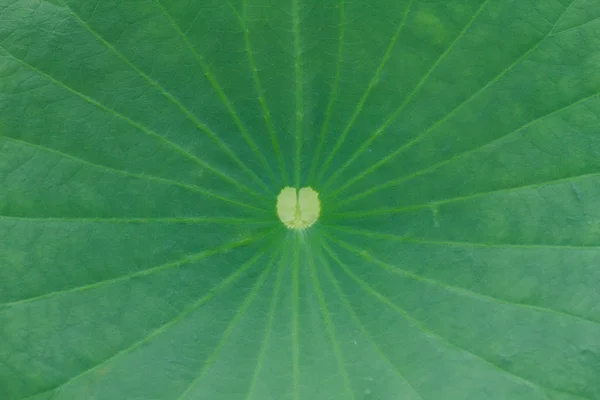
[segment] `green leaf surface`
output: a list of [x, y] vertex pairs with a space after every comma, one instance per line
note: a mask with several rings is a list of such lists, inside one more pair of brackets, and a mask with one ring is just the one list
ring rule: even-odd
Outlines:
[[[203, 400], [600, 400], [600, 4], [595, 0], [285, 0], [103, 0], [0, 0], [0, 399], [15, 400]], [[321, 219], [304, 231], [289, 230], [277, 217], [276, 198], [285, 186], [315, 188], [321, 198]]]

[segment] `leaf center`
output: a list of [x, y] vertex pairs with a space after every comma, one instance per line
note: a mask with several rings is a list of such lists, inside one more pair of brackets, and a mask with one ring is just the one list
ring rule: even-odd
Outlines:
[[292, 187], [284, 187], [279, 194], [277, 198], [277, 213], [279, 218], [289, 229], [302, 230], [312, 226], [318, 220], [320, 213], [320, 201], [318, 197], [318, 193], [313, 189], [309, 187], [305, 187], [298, 190]]

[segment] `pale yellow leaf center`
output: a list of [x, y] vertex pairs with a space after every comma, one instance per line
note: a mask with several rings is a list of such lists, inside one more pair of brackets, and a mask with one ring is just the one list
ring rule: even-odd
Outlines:
[[296, 188], [288, 187], [284, 187], [281, 191], [277, 198], [277, 213], [280, 219], [288, 228], [300, 230], [308, 228], [318, 220], [320, 213], [320, 202], [316, 191], [309, 187], [301, 188], [298, 192]]

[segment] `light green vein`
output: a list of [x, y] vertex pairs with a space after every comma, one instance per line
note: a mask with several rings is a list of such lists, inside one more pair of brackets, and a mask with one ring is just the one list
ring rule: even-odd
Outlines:
[[[390, 365], [393, 371], [407, 386], [419, 399], [424, 400], [424, 399], [416, 389], [407, 380], [399, 369], [386, 354], [374, 340], [366, 329], [364, 325], [355, 312], [351, 304], [332, 271], [331, 266], [327, 260], [323, 257], [323, 263], [325, 267], [325, 270], [336, 290], [356, 324], [359, 328], [362, 334], [370, 343], [376, 351], [379, 356], [388, 364]], [[334, 261], [338, 262], [335, 255], [324, 242], [322, 246]]]
[[595, 18], [582, 24], [578, 26], [576, 26], [566, 29], [565, 30], [556, 32], [555, 29], [558, 24], [558, 23], [563, 16], [567, 14], [567, 13], [573, 6], [577, 1], [578, 0], [571, 0], [570, 4], [567, 7], [561, 15], [561, 16], [558, 21], [557, 20], [549, 36], [553, 36], [563, 32], [578, 28], [582, 26], [584, 26], [590, 23], [591, 22], [598, 20], [599, 18]]
[[[495, 146], [522, 131], [547, 118], [569, 109], [570, 108], [576, 106], [596, 97], [600, 96], [600, 92], [596, 92], [567, 105], [540, 116], [533, 120], [502, 136], [482, 145], [456, 155], [446, 160], [437, 163], [425, 168], [399, 178], [373, 187], [368, 190], [346, 198], [336, 203], [339, 207], [350, 204], [359, 199], [373, 194], [381, 190], [395, 186], [417, 177], [433, 171], [443, 166], [470, 155], [490, 147]], [[365, 177], [361, 173], [362, 177], [358, 179], [353, 179], [343, 186], [330, 194], [325, 200], [329, 201], [336, 198], [345, 190], [357, 181]]]
[[210, 137], [219, 147], [226, 154], [261, 187], [267, 193], [271, 192], [266, 184], [243, 162], [239, 158], [223, 141], [218, 135], [202, 122], [186, 107], [173, 95], [164, 88], [164, 87], [134, 64], [128, 59], [118, 50], [114, 46], [108, 42], [84, 20], [68, 5], [67, 6], [74, 18], [104, 46], [110, 51], [114, 53], [118, 58], [132, 69], [141, 77], [152, 86], [158, 90], [163, 96], [177, 107], [189, 120], [193, 122], [198, 129]]
[[327, 216], [330, 220], [340, 219], [346, 219], [369, 216], [382, 215], [399, 214], [426, 208], [434, 208], [442, 205], [465, 201], [493, 195], [516, 192], [523, 190], [536, 189], [549, 185], [555, 185], [573, 181], [596, 177], [600, 177], [600, 172], [596, 172], [580, 175], [576, 175], [562, 178], [530, 183], [530, 184], [511, 187], [485, 192], [479, 192], [468, 195], [441, 199], [419, 204], [400, 207], [388, 208], [379, 208], [365, 211], [334, 213]]
[[350, 130], [354, 124], [363, 108], [364, 105], [372, 90], [376, 85], [380, 78], [382, 72], [390, 58], [393, 50], [403, 28], [404, 27], [412, 6], [413, 0], [410, 0], [405, 9], [401, 20], [393, 36], [392, 37], [384, 55], [366, 89], [354, 110], [349, 122], [338, 138], [332, 150], [321, 167], [320, 173], [317, 176], [317, 180], [321, 180], [327, 171], [333, 159], [345, 141], [348, 135]]
[[[242, 22], [243, 18], [238, 11], [235, 6], [232, 2], [232, 0], [226, 0], [227, 4], [236, 18], [238, 19], [238, 21]], [[246, 0], [242, 0], [242, 6], [241, 4], [242, 9], [242, 13], [246, 4]], [[243, 22], [242, 25], [243, 27]]]
[[303, 91], [301, 56], [300, 30], [299, 7], [298, 0], [292, 0], [293, 39], [294, 45], [294, 63], [296, 87], [295, 94], [295, 101], [296, 105], [295, 116], [295, 134], [296, 138], [295, 165], [295, 169], [294, 176], [295, 186], [299, 188], [301, 184], [301, 158], [303, 142], [303, 120], [304, 116]]
[[463, 297], [467, 297], [475, 300], [520, 308], [530, 311], [543, 313], [563, 318], [575, 319], [579, 321], [591, 324], [596, 326], [600, 326], [600, 321], [596, 321], [583, 316], [564, 311], [561, 311], [546, 307], [516, 302], [483, 294], [463, 287], [449, 284], [445, 282], [419, 275], [388, 263], [374, 256], [367, 251], [363, 250], [358, 250], [349, 243], [341, 239], [325, 234], [330, 241], [337, 244], [341, 247], [359, 256], [366, 261], [376, 265], [385, 270], [394, 274], [403, 276], [418, 282], [435, 286]]
[[345, 31], [345, 0], [339, 0], [339, 36], [335, 74], [333, 86], [330, 95], [324, 122], [320, 131], [318, 144], [312, 160], [309, 172], [308, 183], [309, 186], [314, 186], [315, 172], [324, 144], [326, 134], [327, 134], [332, 115], [334, 105], [337, 99], [341, 75], [341, 63], [343, 54]]
[[479, 247], [494, 249], [503, 248], [530, 249], [553, 249], [557, 250], [570, 249], [595, 251], [600, 250], [600, 246], [557, 245], [545, 244], [523, 244], [501, 243], [465, 242], [459, 241], [425, 240], [417, 238], [386, 233], [363, 229], [350, 228], [345, 226], [329, 224], [326, 229], [333, 230], [360, 235], [371, 238], [377, 239], [385, 239], [408, 243], [428, 245], [451, 246], [456, 246]]
[[[491, 79], [482, 87], [437, 121], [406, 143], [371, 166], [349, 180], [342, 186], [330, 194], [331, 198], [336, 197], [346, 189], [375, 171], [418, 143], [425, 137], [452, 117], [466, 105], [475, 99], [496, 83], [525, 59], [541, 45], [549, 36], [552, 30], [556, 25], [562, 16], [562, 15], [556, 21], [547, 34], [545, 35], [507, 67]], [[540, 119], [539, 118], [523, 126], [521, 129]], [[472, 150], [471, 152], [477, 150], [484, 146], [481, 146]], [[502, 137], [491, 142], [492, 143], [502, 138]]]
[[600, 17], [597, 17], [578, 25], [559, 31], [553, 31], [550, 36], [556, 36], [565, 34], [572, 31], [577, 30], [590, 25], [593, 25], [600, 21]]
[[258, 293], [266, 281], [271, 271], [277, 251], [273, 251], [273, 254], [267, 266], [257, 280], [250, 292], [246, 297], [234, 316], [229, 323], [218, 342], [195, 378], [190, 383], [186, 389], [177, 398], [177, 400], [184, 400], [195, 387], [205, 374], [211, 367], [216, 360], [220, 352], [225, 346], [230, 339], [234, 329], [242, 316], [246, 314], [248, 309], [253, 301], [255, 300]]
[[139, 123], [136, 122], [112, 109], [107, 107], [88, 96], [72, 88], [50, 75], [29, 64], [22, 60], [15, 57], [4, 48], [0, 46], [7, 56], [14, 61], [18, 63], [49, 80], [54, 84], [79, 97], [90, 104], [112, 116], [117, 118], [123, 121], [147, 135], [152, 137], [160, 142], [167, 147], [171, 148], [183, 156], [189, 159], [200, 166], [210, 171], [222, 179], [235, 186], [254, 197], [263, 199], [266, 196], [261, 195], [244, 185], [240, 182], [194, 155], [190, 153], [185, 149], [172, 141]]
[[[530, 387], [542, 394], [545, 399], [550, 400], [546, 394], [546, 390], [555, 390], [543, 386], [508, 370], [465, 348], [458, 345], [446, 338], [429, 329], [418, 320], [412, 316], [401, 307], [397, 305], [362, 280], [357, 276], [345, 265], [341, 266], [347, 274], [361, 287], [368, 293], [375, 297], [380, 301], [397, 312], [413, 324], [426, 335], [436, 337], [438, 341], [456, 350], [464, 353], [496, 370], [500, 373], [514, 380]], [[564, 393], [569, 392], [560, 391]]]
[[0, 304], [0, 313], [3, 308], [16, 306], [46, 299], [57, 296], [86, 291], [130, 280], [136, 278], [150, 275], [170, 269], [179, 267], [189, 263], [195, 262], [220, 254], [226, 253], [236, 248], [244, 246], [258, 241], [271, 235], [276, 230], [272, 230], [238, 240], [230, 242], [220, 246], [194, 254], [186, 256], [176, 261], [173, 261], [132, 273], [113, 278], [58, 291], [55, 291], [29, 298]]
[[361, 154], [363, 154], [376, 139], [385, 132], [385, 131], [410, 103], [440, 64], [471, 27], [475, 21], [484, 9], [489, 0], [485, 0], [481, 4], [479, 8], [465, 26], [442, 54], [438, 58], [396, 110], [392, 113], [382, 125], [373, 132], [370, 136], [353, 155], [348, 158], [346, 162], [333, 173], [330, 176], [323, 185], [323, 190], [329, 187], [341, 173], [347, 169]]
[[284, 267], [285, 267], [283, 254], [286, 252], [285, 246], [281, 253], [280, 263], [278, 267], [278, 271], [275, 285], [273, 292], [272, 299], [268, 314], [267, 321], [265, 328], [265, 332], [257, 358], [256, 364], [248, 390], [246, 400], [250, 400], [251, 399], [258, 381], [258, 376], [262, 369], [262, 364], [263, 364], [274, 321], [277, 307], [277, 301], [282, 286]]
[[240, 131], [246, 142], [272, 179], [275, 180], [275, 176], [266, 159], [242, 122], [232, 103], [225, 93], [203, 58], [191, 43], [186, 34], [182, 31], [177, 23], [165, 8], [160, 0], [154, 0], [157, 5], [181, 38], [185, 43], [188, 48], [203, 70], [206, 78], [210, 83], [227, 109], [234, 122]]
[[[342, 376], [347, 397], [343, 398], [350, 400], [355, 400], [355, 397], [345, 364], [344, 357], [338, 342], [335, 327], [328, 309], [324, 294], [319, 281], [314, 260], [313, 254], [309, 254], [309, 249], [313, 248], [309, 245], [305, 247], [313, 283], [319, 304], [321, 313], [324, 320], [337, 362], [339, 370]], [[320, 251], [321, 248], [313, 250]]]
[[273, 148], [274, 153], [277, 159], [278, 166], [282, 181], [286, 183], [289, 181], [287, 174], [284, 160], [279, 143], [277, 133], [274, 128], [271, 118], [271, 115], [258, 74], [258, 69], [254, 57], [250, 36], [250, 32], [247, 26], [247, 0], [243, 0], [243, 17], [240, 17], [229, 0], [228, 2], [234, 13], [237, 17], [244, 32], [244, 41], [249, 63], [260, 105], [263, 112], [263, 118], [267, 127]]
[[413, 317], [402, 308], [394, 303], [360, 278], [346, 265], [340, 259], [330, 248], [325, 247], [329, 254], [349, 277], [356, 282], [356, 284], [366, 292], [373, 296], [401, 315], [404, 319], [412, 324], [424, 334], [429, 337], [435, 337], [439, 342], [467, 355], [496, 370], [510, 379], [525, 385], [534, 389], [540, 393], [548, 400], [549, 400], [545, 393], [545, 388], [531, 381], [513, 373], [489, 361], [465, 348], [459, 346], [424, 326], [422, 323]]
[[117, 358], [123, 356], [132, 352], [166, 331], [189, 315], [201, 306], [211, 300], [216, 294], [237, 281], [262, 257], [263, 253], [259, 252], [244, 264], [214, 287], [204, 296], [182, 311], [167, 322], [146, 335], [138, 341], [112, 355], [101, 362], [87, 369], [57, 386], [40, 393], [37, 393], [23, 400], [25, 400], [46, 393], [54, 392], [70, 383], [83, 377], [105, 365]]
[[206, 196], [215, 198], [225, 202], [264, 213], [271, 212], [264, 208], [259, 208], [246, 203], [237, 201], [225, 196], [223, 196], [195, 185], [186, 184], [182, 182], [176, 181], [147, 174], [132, 173], [127, 171], [113, 168], [103, 165], [94, 163], [71, 155], [51, 148], [24, 141], [20, 139], [0, 135], [0, 141], [3, 140], [13, 142], [17, 144], [34, 148], [38, 150], [51, 153], [61, 157], [66, 158], [75, 162], [83, 164], [105, 172], [137, 179], [146, 180], [163, 184], [176, 186], [190, 191], [199, 193]]
[[0, 215], [0, 221], [7, 220], [45, 224], [49, 223], [102, 224], [196, 224], [207, 223], [225, 225], [254, 224], [271, 224], [275, 221], [271, 219], [237, 218], [223, 217], [206, 217], [202, 216], [194, 217], [166, 217], [150, 218], [146, 217], [138, 218], [134, 217], [130, 218], [98, 218], [76, 217], [72, 218], [56, 217], [29, 217]]
[[300, 400], [300, 386], [299, 333], [299, 268], [299, 254], [300, 250], [299, 241], [300, 237], [292, 234], [290, 234], [294, 241], [294, 256], [292, 268], [292, 280], [291, 284], [292, 304], [292, 353], [293, 375], [293, 392], [294, 400]]

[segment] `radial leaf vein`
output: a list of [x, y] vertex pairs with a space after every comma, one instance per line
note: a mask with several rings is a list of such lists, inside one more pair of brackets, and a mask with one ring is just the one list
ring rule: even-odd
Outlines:
[[[395, 186], [417, 177], [436, 170], [441, 167], [485, 149], [496, 145], [522, 131], [532, 126], [546, 118], [553, 116], [594, 98], [600, 96], [600, 91], [586, 96], [571, 103], [551, 111], [532, 120], [510, 132], [499, 137], [491, 141], [464, 152], [457, 154], [450, 158], [394, 180], [373, 187], [368, 190], [346, 198], [337, 203], [340, 206], [350, 204], [359, 199], [373, 194], [381, 190]], [[359, 180], [365, 177], [364, 172], [361, 178], [357, 179], [353, 179], [329, 195], [327, 201], [337, 198], [342, 193]]]
[[405, 310], [394, 303], [360, 278], [346, 265], [336, 256], [336, 262], [349, 277], [356, 282], [358, 286], [377, 299], [395, 311], [427, 336], [437, 338], [439, 342], [443, 343], [476, 359], [498, 371], [504, 375], [539, 391], [546, 399], [550, 400], [544, 392], [550, 388], [545, 388], [540, 385], [535, 383], [530, 380], [516, 374], [476, 354], [469, 350], [454, 343], [448, 339], [427, 328], [420, 321], [413, 317]]
[[207, 223], [225, 225], [256, 224], [269, 224], [274, 221], [270, 219], [239, 218], [223, 217], [206, 217], [202, 216], [194, 217], [181, 217], [149, 218], [145, 217], [139, 218], [81, 218], [77, 217], [73, 218], [51, 217], [19, 217], [0, 215], [0, 220], [11, 220], [15, 221], [39, 223], [43, 224], [48, 223], [63, 223], [86, 224], [130, 224], [134, 225], [145, 224], [188, 224], [190, 225]]
[[[553, 30], [550, 36], [556, 36], [566, 34], [564, 33], [570, 32], [595, 24], [599, 21], [600, 21], [600, 17], [597, 17], [582, 23], [559, 31]], [[574, 1], [573, 3], [570, 4], [574, 4]]]
[[558, 250], [563, 249], [592, 250], [599, 250], [600, 246], [557, 245], [545, 244], [523, 244], [501, 243], [468, 242], [460, 241], [425, 240], [418, 238], [397, 235], [375, 231], [351, 228], [345, 226], [329, 224], [327, 229], [340, 231], [365, 236], [371, 238], [389, 239], [401, 242], [432, 245], [447, 246], [458, 246], [483, 247], [492, 249], [499, 248], [534, 249], [554, 249]]
[[177, 23], [165, 8], [160, 0], [155, 0], [158, 7], [165, 16], [186, 45], [203, 70], [206, 78], [209, 81], [228, 111], [245, 140], [259, 161], [263, 166], [268, 174], [275, 180], [274, 174], [266, 159], [242, 122], [232, 103], [225, 93], [203, 58], [194, 47], [185, 33], [181, 29]]
[[134, 173], [91, 162], [57, 150], [11, 137], [0, 135], [0, 140], [10, 141], [20, 145], [31, 147], [41, 151], [47, 152], [91, 167], [105, 172], [141, 180], [146, 180], [162, 184], [176, 186], [185, 189], [189, 191], [198, 193], [208, 197], [212, 197], [231, 204], [263, 213], [270, 212], [262, 208], [256, 207], [246, 203], [238, 201], [202, 188], [202, 187], [147, 174]]
[[[322, 288], [321, 287], [317, 273], [313, 254], [307, 254], [308, 261], [312, 280], [319, 304], [321, 313], [327, 329], [328, 335], [333, 347], [333, 351], [335, 355], [340, 372], [341, 372], [347, 397], [344, 397], [350, 400], [354, 400], [355, 398], [345, 364], [344, 357], [338, 342], [335, 327], [330, 315]], [[315, 249], [315, 251], [320, 251], [320, 249]]]
[[178, 314], [170, 320], [149, 333], [138, 341], [123, 349], [99, 363], [83, 371], [77, 375], [67, 380], [61, 384], [53, 388], [26, 398], [28, 399], [46, 393], [54, 392], [72, 382], [78, 380], [112, 361], [118, 358], [134, 351], [166, 331], [189, 315], [201, 306], [209, 301], [220, 291], [231, 285], [243, 277], [246, 272], [262, 257], [262, 253], [259, 252], [234, 272], [224, 279], [214, 287], [204, 296]]
[[300, 371], [299, 332], [299, 268], [300, 270], [299, 261], [299, 238], [295, 236], [294, 239], [294, 256], [292, 268], [292, 351], [293, 375], [293, 392], [294, 400], [300, 400]]
[[0, 305], [0, 313], [3, 308], [10, 307], [43, 300], [53, 297], [72, 293], [81, 292], [130, 280], [135, 278], [152, 275], [169, 269], [181, 267], [181, 266], [227, 252], [233, 249], [253, 243], [267, 237], [276, 230], [272, 230], [240, 240], [233, 241], [217, 247], [194, 254], [186, 256], [180, 259], [124, 275], [92, 283], [57, 291], [55, 291], [29, 298], [9, 302]]
[[380, 78], [381, 74], [392, 54], [393, 50], [405, 24], [412, 6], [413, 0], [410, 0], [405, 9], [401, 20], [396, 30], [389, 43], [385, 53], [374, 74], [362, 96], [355, 108], [353, 113], [348, 123], [345, 128], [339, 136], [332, 150], [321, 167], [321, 170], [316, 179], [322, 179], [338, 151], [345, 141], [350, 131], [362, 110], [364, 105], [372, 90], [376, 85]]
[[558, 23], [562, 17], [568, 13], [568, 12], [573, 6], [577, 1], [578, 0], [571, 0], [570, 2], [554, 25], [549, 35], [555, 35], [569, 30], [578, 28], [579, 27], [600, 19], [600, 18], [595, 18], [580, 25], [566, 29], [562, 31], [557, 32], [555, 29], [558, 24]]
[[255, 88], [258, 96], [258, 100], [263, 113], [263, 118], [267, 127], [273, 148], [274, 153], [276, 157], [281, 178], [283, 182], [288, 182], [288, 178], [285, 163], [278, 139], [278, 135], [274, 127], [271, 119], [271, 115], [265, 95], [260, 80], [250, 37], [250, 32], [247, 25], [247, 0], [243, 0], [242, 8], [243, 12], [243, 16], [241, 18], [230, 2], [228, 2], [234, 13], [237, 17], [240, 24], [244, 32], [244, 38], [246, 51], [250, 68], [252, 72]]
[[303, 82], [301, 54], [300, 31], [299, 0], [292, 0], [292, 16], [293, 28], [294, 58], [295, 80], [296, 83], [295, 98], [296, 109], [295, 114], [295, 137], [296, 135], [295, 167], [294, 178], [296, 187], [300, 187], [301, 173], [301, 158], [303, 142], [303, 123], [304, 115]]
[[347, 169], [361, 154], [363, 154], [376, 139], [385, 132], [385, 131], [410, 103], [440, 64], [470, 28], [482, 11], [489, 0], [484, 0], [472, 17], [444, 52], [438, 58], [396, 110], [388, 117], [386, 121], [369, 136], [354, 154], [347, 159], [347, 161], [334, 172], [323, 185], [323, 189], [329, 187], [341, 173]]
[[[335, 197], [356, 183], [390, 162], [398, 156], [414, 146], [429, 134], [448, 120], [464, 107], [483, 93], [511, 71], [538, 48], [550, 35], [552, 31], [562, 16], [561, 14], [547, 33], [521, 55], [513, 62], [490, 80], [478, 90], [463, 101], [437, 121], [403, 145], [391, 153], [384, 157], [379, 161], [355, 176], [333, 192], [330, 196]], [[540, 118], [532, 121], [523, 126], [528, 126]], [[478, 149], [477, 147], [468, 153]]]
[[265, 334], [257, 357], [256, 364], [248, 390], [246, 400], [250, 400], [254, 392], [258, 380], [258, 376], [262, 368], [262, 364], [264, 360], [274, 321], [277, 307], [277, 301], [281, 288], [283, 279], [284, 265], [283, 258], [284, 260], [283, 254], [285, 254], [285, 249], [284, 249], [280, 258], [279, 263], [276, 281], [273, 291], [272, 299], [268, 314], [266, 327], [265, 328]]
[[128, 117], [104, 105], [84, 94], [72, 88], [50, 75], [29, 64], [22, 60], [15, 57], [4, 48], [0, 46], [7, 56], [14, 61], [51, 81], [54, 84], [81, 98], [85, 101], [110, 115], [115, 117], [123, 121], [137, 129], [143, 133], [154, 138], [166, 146], [171, 148], [200, 166], [210, 171], [224, 180], [251, 195], [258, 198], [264, 198], [264, 196], [259, 194], [246, 186], [239, 181], [187, 151], [185, 149], [161, 135], [139, 123], [132, 120]]
[[[232, 0], [226, 0], [227, 4], [232, 12], [238, 20], [239, 21], [241, 22], [243, 18], [238, 11], [235, 6], [232, 2]], [[242, 12], [245, 6], [246, 0], [242, 0]]]
[[[388, 363], [392, 368], [394, 372], [410, 389], [419, 399], [424, 400], [424, 399], [411, 383], [405, 378], [403, 374], [387, 355], [385, 351], [374, 340], [369, 333], [360, 319], [356, 314], [351, 304], [332, 271], [331, 266], [327, 260], [323, 258], [323, 263], [325, 267], [325, 270], [336, 290], [356, 324], [359, 328], [364, 336], [371, 344], [375, 349], [380, 357]], [[323, 242], [322, 246], [330, 257], [337, 263], [341, 263], [333, 251]]]
[[258, 184], [267, 193], [269, 193], [269, 188], [225, 143], [216, 133], [200, 120], [171, 93], [167, 91], [164, 87], [134, 64], [112, 45], [108, 42], [84, 20], [69, 6], [68, 6], [74, 18], [88, 31], [104, 46], [113, 53], [147, 82], [158, 90], [163, 96], [177, 107], [189, 120], [193, 122], [198, 129], [210, 137], [228, 157], [232, 160]]
[[345, 0], [340, 0], [339, 5], [339, 36], [335, 74], [332, 90], [330, 94], [327, 109], [325, 115], [325, 120], [320, 131], [318, 143], [316, 150], [313, 156], [310, 168], [308, 181], [310, 185], [314, 184], [315, 171], [322, 152], [332, 115], [334, 105], [337, 100], [341, 75], [341, 69], [344, 45], [345, 27]]
[[403, 276], [418, 282], [435, 286], [454, 293], [460, 296], [471, 298], [480, 301], [495, 303], [525, 309], [529, 311], [540, 312], [563, 318], [575, 319], [587, 323], [600, 327], [600, 322], [578, 315], [563, 311], [556, 310], [551, 308], [516, 302], [501, 298], [486, 295], [467, 288], [449, 284], [435, 279], [430, 278], [411, 272], [399, 267], [388, 263], [374, 256], [366, 251], [360, 251], [356, 249], [349, 243], [343, 240], [334, 238], [330, 235], [326, 235], [331, 242], [336, 243], [341, 247], [362, 258], [366, 261], [376, 265], [386, 271]]
[[222, 349], [230, 339], [232, 332], [243, 315], [245, 315], [252, 302], [255, 300], [258, 293], [266, 281], [271, 271], [274, 261], [274, 257], [277, 253], [274, 251], [273, 256], [253, 287], [250, 292], [245, 298], [242, 304], [234, 316], [229, 323], [222, 335], [219, 341], [203, 365], [200, 371], [178, 398], [176, 400], [184, 400], [190, 393], [214, 363]]
[[[572, 181], [600, 176], [600, 171], [591, 173], [575, 175], [556, 179], [547, 180], [511, 187], [504, 188], [496, 190], [483, 192], [477, 192], [472, 194], [450, 198], [445, 198], [425, 203], [400, 207], [390, 208], [379, 208], [365, 211], [347, 212], [331, 214], [328, 218], [333, 219], [346, 219], [377, 215], [381, 215], [398, 214], [426, 208], [436, 207], [441, 205], [470, 200], [482, 197], [531, 189], [538, 189], [544, 186], [564, 183]], [[340, 204], [349, 204], [344, 202], [340, 202]]]

